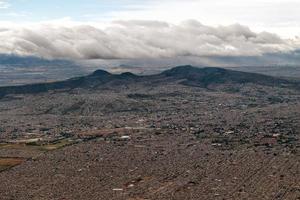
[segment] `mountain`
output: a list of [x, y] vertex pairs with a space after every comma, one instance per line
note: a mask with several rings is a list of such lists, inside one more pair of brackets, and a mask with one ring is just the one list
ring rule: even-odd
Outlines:
[[135, 75], [128, 72], [118, 75], [112, 74], [106, 71], [102, 70], [98, 70], [93, 73], [89, 75], [70, 79], [64, 81], [60, 81], [49, 83], [32, 84], [20, 86], [14, 86], [0, 87], [0, 97], [4, 97], [5, 95], [12, 94], [32, 94], [50, 91], [51, 90], [58, 90], [67, 89], [69, 90], [79, 88], [93, 89], [100, 85], [113, 81], [117, 82], [118, 81], [125, 81], [127, 82], [140, 77]]
[[239, 84], [252, 83], [260, 85], [271, 86], [284, 86], [285, 84], [289, 85], [290, 84], [295, 84], [290, 81], [283, 79], [265, 75], [254, 73], [245, 72], [237, 71], [221, 68], [210, 67], [204, 68], [198, 68], [191, 66], [179, 66], [161, 73], [167, 76], [175, 77], [179, 79], [187, 79], [181, 83], [188, 85], [196, 85], [206, 87], [211, 84], [217, 84], [232, 83]]
[[210, 85], [233, 84], [244, 84], [249, 83], [267, 86], [278, 87], [299, 88], [299, 82], [295, 82], [283, 79], [265, 75], [231, 70], [220, 68], [207, 67], [205, 68], [199, 68], [187, 65], [188, 66], [179, 66], [155, 75], [143, 76], [138, 76], [129, 72], [127, 72], [120, 74], [112, 74], [103, 70], [98, 70], [89, 75], [56, 82], [35, 84], [19, 86], [1, 87], [0, 90], [0, 97], [10, 94], [25, 94], [29, 93], [31, 94], [45, 92], [52, 90], [70, 90], [78, 88], [89, 89], [93, 89], [108, 84], [111, 86], [130, 84], [138, 82], [143, 82], [149, 84], [159, 83], [163, 84], [164, 82], [177, 81], [182, 84], [190, 86], [205, 87], [209, 87]]

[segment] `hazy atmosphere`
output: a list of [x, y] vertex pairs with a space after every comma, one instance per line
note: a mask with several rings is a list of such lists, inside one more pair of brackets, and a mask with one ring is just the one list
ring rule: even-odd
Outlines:
[[49, 59], [116, 59], [169, 58], [189, 56], [226, 56], [230, 57], [249, 56], [262, 56], [272, 53], [294, 54], [300, 46], [300, 30], [299, 26], [300, 16], [298, 9], [300, 4], [297, 0], [275, 1], [264, 0], [258, 1], [249, 0], [239, 1], [235, 0], [221, 1], [194, 0], [182, 1], [171, 0], [155, 1], [136, 1], [132, 0], [110, 1], [101, 0], [69, 1], [6, 0], [0, 0], [0, 7], [0, 54], [12, 54], [22, 56], [36, 56]]
[[300, 200], [300, 0], [48, 0], [0, 0], [0, 200]]

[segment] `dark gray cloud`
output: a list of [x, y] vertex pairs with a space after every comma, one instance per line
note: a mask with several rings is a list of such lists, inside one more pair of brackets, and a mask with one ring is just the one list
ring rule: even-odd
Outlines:
[[157, 58], [166, 58], [192, 56], [196, 57], [211, 56], [260, 56], [269, 53], [291, 52], [300, 46], [299, 41], [282, 39], [278, 35], [266, 32], [257, 33], [252, 31], [248, 27], [237, 24], [226, 26], [213, 27], [204, 25], [197, 21], [193, 20], [185, 21], [180, 24], [176, 25], [158, 21], [135, 21], [116, 21], [105, 28], [101, 28], [89, 25], [67, 26], [48, 24], [41, 24], [32, 28], [28, 26], [8, 28], [9, 27], [0, 27], [0, 53], [10, 54], [39, 56], [49, 58], [90, 59], [124, 59]]

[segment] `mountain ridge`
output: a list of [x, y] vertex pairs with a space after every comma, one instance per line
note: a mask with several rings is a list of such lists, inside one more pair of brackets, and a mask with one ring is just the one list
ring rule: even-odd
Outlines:
[[127, 83], [131, 83], [139, 81], [148, 81], [148, 83], [155, 82], [158, 80], [168, 81], [175, 80], [180, 80], [180, 83], [185, 85], [192, 86], [207, 87], [213, 84], [226, 84], [224, 83], [239, 84], [252, 83], [260, 85], [279, 87], [284, 87], [299, 88], [299, 84], [300, 83], [261, 74], [237, 71], [222, 68], [210, 67], [199, 68], [191, 65], [186, 65], [182, 66], [178, 66], [165, 71], [159, 74], [143, 76], [136, 75], [130, 72], [126, 72], [121, 74], [113, 74], [101, 69], [97, 70], [91, 74], [86, 76], [72, 78], [67, 80], [48, 83], [28, 84], [30, 85], [0, 87], [0, 97], [3, 97], [9, 94], [32, 94], [46, 92], [52, 90], [70, 89], [70, 90], [78, 88], [91, 89], [95, 88], [100, 85], [113, 82], [118, 82], [118, 85]]

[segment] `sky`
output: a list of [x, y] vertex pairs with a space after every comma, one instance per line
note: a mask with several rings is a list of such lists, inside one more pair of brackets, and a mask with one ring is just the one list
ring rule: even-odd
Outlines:
[[2, 42], [0, 46], [0, 53], [6, 54], [31, 55], [49, 58], [92, 59], [115, 59], [154, 58], [184, 56], [259, 56], [270, 53], [291, 52], [300, 49], [300, 0], [183, 0], [62, 0], [0, 0], [0, 38]]
[[237, 23], [249, 26], [256, 31], [269, 31], [274, 32], [284, 37], [292, 37], [300, 35], [300, 14], [299, 10], [300, 4], [300, 0], [217, 0], [159, 0], [85, 0], [13, 0], [0, 0], [0, 21], [6, 21], [22, 23], [27, 22], [37, 22], [62, 19], [67, 18], [77, 21], [88, 22], [106, 22], [114, 20], [129, 20], [133, 19], [146, 20], [160, 20], [174, 23], [189, 19], [195, 19], [206, 25], [225, 25]]

